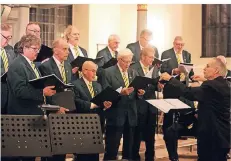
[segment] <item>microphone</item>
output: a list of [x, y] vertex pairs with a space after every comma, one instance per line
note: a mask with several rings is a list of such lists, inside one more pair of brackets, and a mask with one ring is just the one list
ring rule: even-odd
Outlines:
[[38, 109], [39, 107], [43, 112], [43, 117], [45, 121], [48, 117], [47, 114], [47, 111], [59, 111], [60, 110], [60, 106], [47, 104], [41, 104], [43, 105], [38, 105]]

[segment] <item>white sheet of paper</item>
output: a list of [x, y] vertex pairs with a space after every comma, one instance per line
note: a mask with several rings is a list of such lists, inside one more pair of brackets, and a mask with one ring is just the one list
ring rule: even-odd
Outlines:
[[150, 69], [152, 70], [148, 70], [150, 71], [145, 75], [145, 77], [150, 78], [152, 78], [152, 75], [154, 68], [154, 67]]
[[194, 67], [190, 65], [180, 64], [179, 63], [179, 67], [184, 67], [187, 73], [189, 73], [193, 68]]
[[170, 111], [168, 110], [175, 109], [180, 109], [191, 108], [191, 107], [177, 99], [153, 99], [149, 100], [145, 100], [149, 103], [165, 113], [167, 113]]
[[167, 58], [160, 61], [164, 62], [170, 60], [172, 58]]
[[122, 87], [123, 86], [119, 87], [116, 91], [119, 93], [121, 93]]

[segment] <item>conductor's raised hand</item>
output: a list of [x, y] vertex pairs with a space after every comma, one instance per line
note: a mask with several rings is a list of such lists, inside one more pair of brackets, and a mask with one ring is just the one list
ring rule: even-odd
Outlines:
[[56, 90], [52, 90], [56, 87], [54, 86], [48, 86], [44, 88], [43, 91], [44, 96], [54, 96], [52, 95], [56, 94]]

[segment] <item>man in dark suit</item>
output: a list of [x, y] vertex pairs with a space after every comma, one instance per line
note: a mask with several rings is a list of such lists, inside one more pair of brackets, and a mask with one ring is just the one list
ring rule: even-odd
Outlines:
[[[18, 55], [14, 61], [9, 68], [7, 76], [7, 82], [9, 89], [9, 97], [8, 106], [7, 111], [8, 109], [8, 114], [17, 115], [41, 115], [43, 114], [42, 110], [37, 107], [44, 103], [44, 96], [50, 96], [55, 95], [56, 91], [51, 89], [55, 86], [49, 86], [42, 89], [38, 89], [34, 88], [30, 83], [29, 85], [29, 80], [35, 79], [41, 77], [39, 70], [35, 66], [33, 62], [36, 58], [38, 54], [39, 48], [41, 44], [40, 39], [33, 35], [26, 35], [21, 38], [21, 43], [23, 51], [22, 55]], [[34, 161], [36, 157], [24, 157], [20, 160], [27, 161]], [[19, 158], [15, 158], [16, 160]]]
[[[177, 78], [178, 79], [183, 82], [187, 84], [188, 84], [188, 80], [190, 76], [194, 74], [191, 70], [190, 73], [185, 73], [178, 68], [179, 63], [191, 63], [191, 54], [183, 49], [184, 44], [183, 41], [182, 37], [178, 36], [176, 36], [174, 40], [173, 45], [174, 47], [168, 50], [167, 50], [162, 53], [161, 60], [169, 58], [171, 58], [170, 60], [163, 62], [162, 66], [161, 67], [161, 73], [166, 72], [172, 75], [178, 75]], [[178, 141], [179, 136], [178, 135], [177, 130], [173, 132], [177, 135], [168, 135], [171, 133], [168, 131], [173, 124], [173, 114], [174, 113], [170, 112], [166, 114], [164, 114], [163, 127], [164, 138], [168, 152], [170, 161], [177, 161], [178, 159], [178, 155], [177, 151]], [[174, 94], [171, 89], [170, 85], [166, 85], [163, 91], [163, 94], [164, 98], [172, 98]], [[183, 97], [178, 98], [185, 103], [192, 107], [194, 107], [194, 106], [193, 102], [188, 100]], [[182, 113], [188, 112], [188, 110], [181, 110], [181, 114]]]
[[[53, 55], [52, 49], [49, 47], [45, 45], [41, 44], [40, 49], [38, 55], [34, 61], [35, 63], [36, 61], [36, 65], [40, 65], [41, 62], [48, 59], [49, 58]], [[34, 35], [40, 39], [40, 28], [39, 23], [35, 22], [31, 22], [27, 24], [26, 30], [26, 34], [27, 36], [29, 34]], [[20, 47], [20, 42], [19, 42], [15, 44], [14, 49], [15, 54], [17, 54], [17, 55], [22, 53], [22, 49]]]
[[[139, 62], [140, 58], [140, 56], [141, 50], [149, 44], [152, 38], [152, 32], [149, 30], [147, 29], [143, 29], [145, 30], [142, 30], [140, 34], [139, 41], [138, 41], [134, 43], [128, 44], [127, 47], [128, 48], [131, 50], [134, 55], [133, 57], [133, 61], [138, 62]], [[155, 50], [155, 57], [158, 58], [159, 58], [159, 56], [157, 48], [153, 46], [153, 47]]]
[[116, 58], [118, 53], [117, 50], [119, 46], [120, 42], [120, 40], [119, 36], [115, 35], [110, 35], [108, 39], [108, 46], [101, 50], [97, 53], [96, 58], [103, 57], [102, 61], [96, 65], [100, 66], [98, 67], [101, 67], [111, 59], [114, 58]]
[[[101, 122], [104, 126], [104, 119], [102, 116], [104, 111], [103, 108], [107, 109], [111, 107], [111, 102], [107, 101], [104, 102], [104, 107], [99, 107], [93, 103], [90, 102], [91, 99], [102, 91], [102, 88], [100, 84], [95, 81], [94, 81], [96, 74], [97, 69], [97, 65], [94, 63], [90, 61], [85, 61], [82, 67], [82, 71], [83, 77], [73, 82], [74, 86], [75, 99], [77, 111], [77, 113], [96, 113], [100, 116]], [[75, 161], [99, 161], [99, 154], [77, 154], [76, 157]]]
[[[12, 47], [8, 44], [9, 42], [12, 38], [12, 31], [11, 27], [7, 24], [1, 24], [1, 76], [6, 72], [8, 71], [8, 68], [12, 63], [16, 56], [14, 52], [13, 51]], [[8, 92], [7, 83], [5, 82], [1, 82], [1, 114], [5, 114], [7, 113], [6, 108], [7, 108]]]
[[[69, 25], [65, 30], [64, 32], [65, 38], [67, 41], [69, 45], [69, 50], [68, 59], [67, 59], [70, 64], [73, 60], [74, 60], [79, 56], [84, 57], [88, 57], [87, 51], [83, 48], [79, 46], [80, 37], [80, 33], [78, 29], [75, 26]], [[77, 67], [76, 67], [72, 69], [73, 76], [73, 80], [79, 79], [81, 74]]]
[[[145, 101], [145, 100], [150, 99], [156, 99], [155, 91], [157, 91], [157, 84], [153, 84], [152, 86], [151, 84], [144, 90], [146, 91], [143, 97], [143, 99], [137, 100], [138, 118], [138, 125], [135, 130], [134, 134], [133, 155], [132, 153], [133, 159], [135, 161], [140, 161], [140, 157], [139, 153], [140, 145], [142, 138], [144, 139], [146, 147], [145, 157], [145, 161], [154, 161], [155, 149], [154, 150], [155, 138], [156, 118], [157, 110], [155, 107]], [[152, 77], [150, 78], [155, 78], [159, 76], [158, 71], [159, 73], [159, 71], [158, 67], [152, 65], [154, 58], [155, 51], [152, 46], [147, 46], [142, 49], [141, 54], [140, 61], [132, 65], [131, 68], [137, 71], [138, 75], [140, 76], [144, 76], [152, 69], [150, 68], [154, 68], [152, 72]]]
[[226, 81], [224, 77], [225, 77], [227, 71], [226, 66], [221, 60], [217, 58], [212, 58], [208, 63], [204, 69], [204, 76], [207, 80], [203, 82], [200, 87], [188, 87], [181, 83], [177, 80], [173, 78], [167, 73], [163, 73], [161, 76], [161, 80], [169, 81], [168, 83], [173, 85], [178, 92], [174, 93], [177, 96], [181, 95], [191, 100], [198, 101], [198, 134], [197, 138], [198, 142], [197, 146], [198, 156], [198, 161], [226, 161], [226, 155], [230, 148], [230, 92], [230, 82]]
[[121, 138], [123, 134], [123, 146], [122, 159], [132, 159], [132, 149], [133, 141], [134, 129], [137, 124], [137, 117], [136, 98], [143, 95], [145, 91], [141, 89], [135, 92], [133, 87], [128, 87], [130, 82], [138, 75], [135, 71], [129, 68], [132, 61], [133, 53], [128, 49], [124, 49], [126, 50], [121, 50], [118, 54], [117, 58], [118, 62], [117, 65], [110, 67], [106, 69], [103, 78], [103, 88], [106, 88], [108, 86], [115, 90], [121, 87], [124, 87], [121, 91], [121, 98], [117, 103], [112, 105], [112, 108], [108, 109], [105, 114], [106, 114], [106, 123], [105, 146], [105, 151], [104, 160], [116, 160]]

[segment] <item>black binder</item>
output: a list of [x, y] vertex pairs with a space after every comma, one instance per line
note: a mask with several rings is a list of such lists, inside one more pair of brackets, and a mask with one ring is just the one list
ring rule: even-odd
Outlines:
[[81, 68], [84, 62], [87, 61], [92, 61], [97, 64], [104, 58], [102, 57], [100, 57], [95, 59], [84, 57], [78, 56], [76, 59], [71, 62], [71, 65], [74, 69], [74, 67], [78, 67]]
[[59, 106], [62, 107], [69, 109], [71, 111], [77, 110], [76, 109], [74, 99], [74, 93], [71, 91], [65, 91], [63, 92], [57, 93], [53, 96], [52, 97], [52, 101], [54, 104]]
[[102, 106], [103, 108], [103, 102], [105, 101], [109, 101], [113, 103], [111, 104], [114, 104], [118, 102], [120, 98], [120, 93], [119, 93], [111, 88], [112, 87], [107, 87], [97, 95], [91, 100], [91, 102], [99, 106]]
[[1, 82], [5, 83], [6, 81], [7, 83], [7, 72], [5, 72], [1, 77]]
[[157, 58], [155, 58], [152, 64], [153, 65], [162, 65], [163, 63], [164, 62], [170, 60], [171, 58], [161, 60]]
[[30, 80], [29, 83], [35, 88], [39, 89], [43, 89], [48, 86], [55, 86], [54, 90], [56, 90], [56, 92], [63, 92], [65, 89], [73, 87], [73, 85], [69, 84], [65, 84], [54, 74], [50, 75], [49, 75], [42, 77], [41, 77], [37, 79]]
[[133, 87], [135, 89], [144, 89], [150, 84], [155, 84], [155, 83], [157, 84], [159, 80], [159, 78], [151, 79], [153, 78], [144, 77], [140, 76], [136, 76], [130, 84], [129, 87]]
[[105, 69], [110, 67], [116, 65], [118, 61], [117, 60], [116, 58], [112, 58], [101, 67]]

